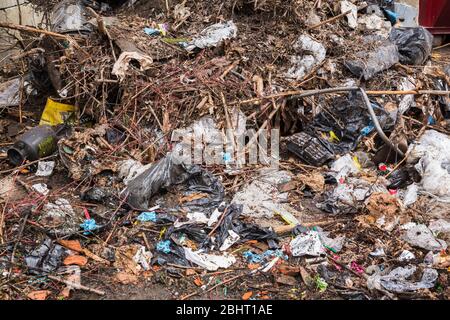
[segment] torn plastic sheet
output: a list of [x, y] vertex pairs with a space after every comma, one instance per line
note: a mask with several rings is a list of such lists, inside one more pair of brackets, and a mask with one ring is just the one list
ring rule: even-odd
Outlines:
[[21, 81], [20, 78], [14, 78], [14, 79], [4, 82], [0, 84], [0, 107], [7, 106], [16, 106], [19, 104], [20, 84]]
[[154, 163], [143, 172], [135, 177], [132, 181], [129, 181], [127, 186], [121, 195], [127, 198], [128, 203], [136, 209], [144, 211], [151, 207], [150, 202], [153, 196], [162, 190], [166, 190], [174, 185], [185, 184], [186, 188], [189, 192], [196, 192], [207, 193], [209, 196], [186, 203], [182, 206], [199, 211], [211, 210], [216, 207], [221, 203], [224, 196], [224, 188], [217, 178], [197, 165], [193, 165], [177, 164], [176, 157], [170, 152], [166, 157]]
[[228, 230], [228, 232], [229, 236], [225, 239], [223, 243], [219, 249], [220, 251], [224, 251], [228, 249], [234, 244], [238, 241], [240, 240], [240, 236], [235, 232], [232, 230]]
[[186, 51], [191, 51], [197, 48], [203, 49], [205, 48], [217, 46], [221, 42], [227, 39], [235, 38], [237, 35], [237, 28], [233, 21], [230, 20], [224, 23], [218, 23], [210, 26], [203, 30], [190, 42], [185, 46]]
[[441, 233], [446, 234], [450, 233], [450, 222], [446, 221], [448, 220], [441, 219], [440, 219], [432, 221], [429, 225], [429, 229], [433, 232], [433, 234], [437, 235]]
[[340, 237], [333, 239], [329, 238], [325, 232], [323, 232], [321, 228], [317, 227], [316, 230], [310, 230], [306, 233], [300, 234], [290, 242], [289, 246], [293, 256], [297, 257], [306, 255], [311, 256], [319, 256], [325, 253], [329, 249], [335, 252], [339, 252], [342, 248], [346, 237]]
[[178, 227], [175, 226], [175, 224], [173, 225], [166, 231], [165, 236], [166, 239], [170, 238], [172, 240], [178, 245], [184, 245], [185, 241], [187, 240], [186, 237], [200, 244], [201, 247], [207, 243], [208, 235], [207, 229], [203, 225], [199, 225], [195, 223], [189, 224], [184, 224]]
[[401, 63], [411, 65], [423, 65], [431, 54], [433, 42], [433, 35], [428, 30], [423, 27], [419, 27], [415, 28], [392, 28], [389, 38], [398, 48]]
[[380, 17], [375, 14], [371, 14], [373, 15], [366, 15], [358, 19], [358, 22], [360, 27], [364, 26], [364, 29], [368, 30], [372, 30], [376, 32], [374, 33], [381, 36], [384, 38], [388, 38], [389, 33], [391, 29], [391, 23], [385, 20], [384, 21], [384, 17]]
[[436, 253], [429, 251], [424, 258], [423, 262], [428, 266], [431, 267], [431, 266], [436, 267], [441, 269], [450, 267], [450, 255], [443, 251]]
[[83, 234], [86, 235], [91, 235], [93, 231], [94, 231], [100, 228], [95, 219], [85, 219], [81, 225], [80, 223], [80, 227], [84, 230]]
[[352, 178], [347, 178], [344, 183], [339, 183], [334, 190], [326, 192], [324, 195], [324, 201], [315, 205], [326, 212], [335, 214], [340, 213], [354, 213], [358, 212], [358, 206], [362, 205], [363, 201], [367, 198], [374, 192], [382, 192], [387, 193], [388, 191], [384, 185], [380, 183], [374, 184], [362, 179]]
[[420, 175], [419, 177], [418, 174], [412, 166], [406, 166], [402, 168], [400, 168], [392, 172], [391, 173], [388, 179], [389, 181], [388, 189], [403, 189], [414, 183], [416, 176], [417, 176], [416, 180], [420, 180]]
[[47, 102], [43, 111], [41, 117], [39, 125], [46, 125], [55, 126], [60, 124], [69, 123], [73, 123], [74, 118], [73, 116], [77, 108], [73, 105], [57, 102], [47, 97]]
[[218, 221], [220, 216], [221, 216], [226, 206], [225, 202], [222, 202], [219, 206], [219, 207], [214, 210], [208, 220], [207, 225], [210, 227]]
[[203, 253], [199, 251], [194, 252], [191, 248], [183, 247], [185, 253], [186, 259], [197, 265], [210, 271], [215, 271], [220, 268], [227, 268], [236, 262], [236, 258], [231, 255], [223, 254], [222, 256], [214, 255]]
[[360, 169], [355, 162], [353, 158], [350, 154], [346, 154], [346, 155], [339, 158], [332, 163], [330, 167], [331, 175], [334, 176], [337, 181], [340, 181], [341, 178], [346, 178], [350, 174], [354, 175], [358, 173], [359, 173]]
[[110, 188], [96, 187], [92, 187], [82, 193], [80, 199], [86, 202], [93, 203], [110, 204], [114, 206], [118, 206], [117, 199]]
[[135, 59], [139, 65], [140, 71], [144, 71], [150, 68], [153, 63], [153, 59], [149, 56], [136, 52], [122, 52], [115, 63], [112, 70], [112, 74], [117, 76], [121, 81], [126, 77], [126, 73], [129, 68], [130, 62]]
[[137, 217], [137, 221], [138, 220], [142, 222], [156, 222], [157, 218], [157, 216], [156, 212], [152, 211], [150, 212], [143, 212]]
[[25, 262], [28, 268], [30, 268], [29, 272], [33, 274], [42, 274], [42, 273], [55, 271], [62, 263], [63, 255], [66, 251], [63, 247], [59, 245], [54, 243], [50, 238], [46, 238], [42, 244], [34, 249], [30, 254], [25, 257]]
[[88, 24], [88, 20], [85, 18], [91, 16], [81, 0], [79, 1], [67, 0], [59, 3], [55, 5], [51, 13], [51, 30], [59, 33], [76, 32], [92, 32], [92, 26]]
[[[442, 115], [445, 119], [450, 119], [450, 95], [446, 95], [446, 96], [443, 95], [438, 97], [438, 101]], [[438, 90], [448, 91], [449, 87], [446, 80], [444, 79], [435, 79], [435, 84]], [[450, 75], [447, 76], [450, 77]], [[445, 68], [444, 71], [445, 73]]]
[[406, 27], [410, 28], [417, 27], [419, 26], [418, 19], [419, 11], [418, 13], [419, 8], [403, 3], [395, 3], [394, 6], [394, 11], [398, 14], [400, 27]]
[[398, 293], [416, 291], [420, 289], [428, 289], [433, 288], [437, 280], [438, 276], [438, 272], [434, 269], [429, 268], [425, 268], [422, 275], [421, 280], [417, 282], [412, 282], [408, 280], [417, 270], [416, 266], [408, 265], [410, 266], [394, 268], [388, 275], [380, 276], [378, 280], [382, 287], [389, 291]]
[[416, 224], [412, 223], [407, 225], [402, 226], [402, 229], [406, 229], [406, 231], [402, 238], [404, 241], [408, 242], [411, 246], [417, 247], [428, 250], [433, 251], [445, 250], [448, 247], [445, 241], [440, 239], [436, 239], [431, 230], [426, 226], [422, 224]]
[[382, 71], [386, 70], [390, 68], [395, 64], [399, 62], [399, 55], [398, 50], [396, 45], [388, 41], [383, 42], [385, 43], [381, 43], [379, 47], [374, 50], [368, 51], [362, 51], [355, 54], [356, 59], [345, 61], [345, 66], [356, 76], [365, 80], [369, 80], [373, 77], [378, 73]]
[[242, 215], [257, 218], [265, 217], [268, 218], [273, 218], [276, 212], [295, 212], [295, 210], [285, 203], [287, 199], [288, 193], [279, 192], [277, 185], [291, 181], [291, 174], [286, 171], [278, 171], [271, 169], [263, 169], [255, 180], [249, 184], [244, 186], [242, 189], [235, 194], [231, 202], [237, 204], [242, 204], [243, 208]]
[[290, 242], [289, 246], [293, 256], [297, 257], [306, 255], [313, 256], [319, 256], [325, 253], [326, 251], [321, 242], [320, 237], [317, 231], [310, 230], [308, 233], [299, 235]]
[[295, 56], [291, 57], [291, 61], [292, 67], [287, 71], [285, 75], [287, 78], [299, 80], [303, 78], [312, 71], [312, 69], [320, 64], [325, 60], [326, 54], [326, 50], [324, 46], [320, 43], [314, 40], [310, 37], [306, 35], [301, 35], [298, 39], [293, 48], [298, 51], [304, 53], [302, 56]]
[[439, 201], [450, 202], [450, 138], [446, 135], [434, 130], [427, 130], [418, 140], [409, 147], [409, 155], [407, 162], [411, 164], [415, 164], [415, 168], [422, 178], [420, 182], [421, 190], [435, 197]]
[[358, 8], [357, 6], [349, 1], [343, 0], [345, 1], [340, 1], [340, 9], [341, 13], [346, 13], [344, 12], [350, 11], [351, 12], [346, 15], [348, 26], [353, 29], [356, 29], [358, 25], [358, 15], [357, 17]]
[[[191, 150], [193, 144], [193, 149], [192, 153], [194, 162], [203, 161], [208, 164], [215, 164], [222, 163], [223, 158], [221, 154], [223, 151], [223, 141], [222, 132], [217, 127], [213, 118], [209, 116], [205, 116], [196, 121], [189, 127], [173, 130], [171, 138], [171, 142], [176, 143], [175, 151], [182, 150]], [[190, 164], [192, 160], [191, 158], [187, 158], [185, 163]], [[244, 132], [239, 132], [240, 129], [235, 126], [234, 128], [238, 130], [236, 134], [243, 134]], [[245, 131], [245, 118], [243, 126]], [[187, 157], [191, 156], [191, 152], [189, 152]], [[184, 157], [184, 154], [179, 156]]]
[[187, 221], [180, 221], [180, 219], [176, 220], [174, 224], [173, 225], [176, 229], [186, 224], [207, 224], [209, 220], [205, 213], [201, 212], [188, 212], [186, 215]]
[[166, 240], [158, 242], [156, 246], [156, 250], [167, 254], [171, 252], [170, 246], [171, 242], [170, 240]]
[[123, 181], [125, 185], [126, 185], [140, 174], [145, 171], [153, 165], [151, 164], [143, 165], [138, 161], [132, 159], [128, 159], [121, 162], [119, 166], [119, 177], [124, 180]]
[[43, 212], [39, 218], [38, 222], [42, 225], [51, 227], [49, 231], [50, 233], [61, 236], [64, 235], [68, 235], [79, 231], [79, 223], [81, 223], [81, 218], [78, 217], [69, 202], [69, 201], [63, 198], [59, 198], [54, 201], [54, 203], [50, 203], [45, 204], [43, 208]]
[[376, 248], [375, 250], [369, 253], [370, 256], [377, 257], [381, 257], [386, 256], [385, 252], [383, 248]]
[[414, 184], [409, 185], [405, 191], [403, 193], [402, 199], [404, 207], [408, 207], [410, 206], [416, 202], [418, 198], [418, 194], [419, 188], [416, 184], [412, 183]]

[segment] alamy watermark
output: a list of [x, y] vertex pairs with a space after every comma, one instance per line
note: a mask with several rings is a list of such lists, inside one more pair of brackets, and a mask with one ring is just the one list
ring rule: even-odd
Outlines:
[[238, 132], [232, 129], [226, 129], [222, 131], [216, 130], [194, 130], [190, 132], [183, 130], [175, 130], [172, 135], [172, 142], [177, 143], [172, 153], [174, 163], [179, 164], [183, 163], [189, 165], [193, 164], [222, 165], [240, 168], [247, 165], [253, 165], [260, 164], [274, 168], [278, 168], [279, 162], [279, 141], [280, 135], [278, 129], [267, 130], [263, 129], [257, 132], [253, 129]]

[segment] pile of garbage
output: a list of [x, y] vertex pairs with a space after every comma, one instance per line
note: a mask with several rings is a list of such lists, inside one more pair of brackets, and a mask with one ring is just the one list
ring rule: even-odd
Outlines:
[[450, 47], [433, 47], [433, 34], [417, 24], [417, 9], [400, 1], [280, 1], [276, 0], [200, 1], [115, 1], [63, 0], [35, 8], [47, 17], [45, 25], [26, 25], [0, 20], [0, 28], [16, 33], [22, 47], [0, 58], [6, 62], [0, 73], [0, 299], [95, 299], [102, 298], [213, 299], [448, 299], [450, 263], [450, 63]]

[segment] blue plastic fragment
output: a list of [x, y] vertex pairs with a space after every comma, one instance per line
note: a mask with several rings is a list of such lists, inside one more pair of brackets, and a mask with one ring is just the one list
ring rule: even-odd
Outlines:
[[153, 36], [162, 34], [161, 33], [161, 31], [157, 29], [146, 27], [145, 29], [144, 27], [144, 32], [148, 35]]
[[86, 219], [80, 226], [85, 232], [82, 234], [87, 235], [88, 235], [92, 233], [91, 231], [93, 231], [99, 228], [99, 227], [96, 222], [95, 219]]
[[150, 221], [152, 222], [156, 222], [157, 218], [157, 214], [153, 211], [149, 212], [143, 212], [137, 217], [137, 221], [138, 220], [142, 222], [146, 222]]
[[224, 152], [223, 159], [226, 161], [231, 161], [231, 154], [227, 152], [225, 154]]
[[253, 263], [260, 263], [262, 260], [263, 259], [261, 255], [257, 254], [254, 253], [249, 250], [244, 252], [243, 251], [243, 256], [248, 262]]
[[390, 10], [386, 9], [383, 8], [383, 10], [387, 19], [393, 24], [395, 24], [397, 21], [399, 17], [399, 14]]
[[248, 262], [253, 263], [259, 263], [264, 262], [275, 257], [279, 257], [287, 261], [288, 257], [288, 256], [284, 254], [281, 250], [277, 249], [279, 250], [268, 250], [261, 254], [256, 254], [249, 250], [244, 252], [243, 251], [243, 256]]
[[369, 135], [374, 129], [374, 127], [372, 123], [372, 121], [370, 124], [362, 129], [361, 132], [362, 135], [365, 136]]
[[167, 254], [171, 252], [170, 245], [170, 240], [166, 240], [158, 242], [156, 247], [157, 251], [159, 251]]
[[432, 125], [436, 124], [436, 122], [432, 115], [429, 115], [428, 120], [428, 125]]

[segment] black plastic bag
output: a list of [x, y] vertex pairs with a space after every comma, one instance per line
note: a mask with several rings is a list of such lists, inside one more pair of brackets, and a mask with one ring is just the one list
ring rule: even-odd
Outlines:
[[[246, 223], [239, 219], [243, 209], [243, 205], [231, 204], [226, 210], [225, 216], [218, 228], [216, 239], [216, 243], [219, 248], [222, 245], [229, 235], [228, 231], [232, 230], [240, 236], [240, 242], [251, 240], [267, 240], [265, 241], [277, 240], [278, 238], [275, 232], [267, 228], [262, 228], [254, 224]], [[272, 242], [271, 247], [274, 246]]]
[[416, 28], [393, 28], [390, 33], [389, 39], [397, 45], [401, 63], [411, 65], [423, 65], [431, 54], [433, 42], [433, 35], [429, 31], [422, 27], [418, 27]]
[[403, 189], [415, 182], [420, 182], [421, 178], [419, 174], [413, 166], [409, 167], [408, 166], [397, 170], [396, 170], [390, 174], [388, 181], [391, 183], [386, 187], [389, 189]]
[[202, 244], [206, 242], [208, 234], [205, 227], [197, 224], [186, 224], [176, 228], [173, 226], [170, 227], [165, 234], [165, 239], [169, 239], [169, 238], [173, 240], [174, 235], [178, 240], [183, 233], [190, 239], [198, 243]]
[[[446, 119], [450, 119], [450, 95], [442, 95], [438, 97], [438, 101], [441, 113], [445, 120]], [[437, 79], [435, 82], [438, 90], [447, 91], [449, 90], [447, 83], [444, 79]], [[450, 65], [449, 67], [449, 74], [450, 72]]]
[[[369, 126], [373, 127], [372, 121], [366, 106], [360, 94], [361, 93], [350, 93], [349, 97], [339, 97], [333, 100], [333, 106], [327, 110], [320, 113], [313, 119], [312, 123], [305, 128], [306, 132], [319, 138], [322, 133], [328, 134], [332, 130], [339, 140], [328, 144], [335, 154], [343, 154], [355, 149], [360, 140], [364, 134], [363, 129]], [[385, 130], [389, 130], [394, 127], [396, 119], [375, 102], [371, 103], [381, 127]]]
[[193, 265], [186, 259], [183, 247], [177, 245], [172, 241], [171, 240], [170, 247], [171, 251], [169, 253], [165, 253], [160, 251], [155, 250], [155, 254], [152, 260], [152, 264], [165, 265], [168, 263], [176, 264], [177, 265], [189, 267]]
[[150, 207], [150, 201], [153, 196], [162, 190], [166, 190], [175, 185], [186, 183], [188, 190], [197, 192], [208, 193], [208, 197], [195, 200], [183, 206], [189, 206], [194, 209], [198, 208], [203, 211], [209, 209], [217, 207], [222, 202], [224, 195], [224, 188], [218, 179], [208, 172], [197, 165], [176, 164], [173, 154], [169, 153], [166, 157], [153, 164], [150, 168], [143, 172], [130, 182], [122, 194], [122, 196], [127, 196], [128, 203], [134, 208], [140, 210], [148, 210]]

